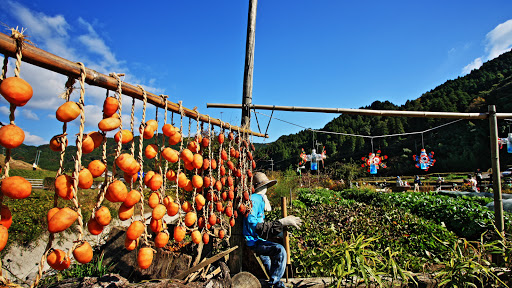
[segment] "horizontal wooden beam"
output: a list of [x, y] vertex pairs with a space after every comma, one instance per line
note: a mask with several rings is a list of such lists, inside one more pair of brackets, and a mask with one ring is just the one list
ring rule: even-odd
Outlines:
[[[466, 119], [486, 119], [489, 117], [488, 113], [470, 113], [448, 112], [413, 111], [393, 110], [379, 110], [361, 109], [339, 108], [302, 107], [298, 106], [287, 106], [265, 105], [256, 105], [250, 105], [251, 109], [266, 110], [275, 110], [282, 111], [303, 112], [330, 113], [359, 115], [378, 116], [405, 117], [430, 118]], [[207, 108], [227, 108], [242, 109], [242, 104], [231, 104], [207, 103]], [[512, 113], [496, 113], [498, 119], [512, 119]]]
[[[26, 43], [24, 44], [22, 61], [44, 68], [69, 77], [74, 77], [78, 78], [80, 75], [80, 66], [76, 63], [60, 57]], [[115, 91], [117, 88], [117, 79], [103, 74], [91, 69], [86, 68], [86, 81], [89, 85], [96, 86]], [[215, 118], [210, 118], [206, 115], [198, 113], [193, 110], [183, 107], [184, 115], [196, 120], [199, 114], [199, 120], [206, 123], [210, 122], [211, 124], [228, 129], [238, 130], [239, 126], [234, 126]], [[167, 109], [172, 112], [179, 113], [179, 104], [169, 101], [165, 101], [159, 96], [147, 91], [147, 102], [157, 107], [164, 108], [167, 104]], [[8, 35], [0, 33], [0, 53], [10, 57], [15, 57], [16, 47], [15, 41]], [[141, 100], [143, 100], [142, 90], [136, 86], [125, 82], [122, 82], [122, 94]], [[268, 136], [239, 127], [241, 132], [248, 133], [260, 137], [268, 137]]]

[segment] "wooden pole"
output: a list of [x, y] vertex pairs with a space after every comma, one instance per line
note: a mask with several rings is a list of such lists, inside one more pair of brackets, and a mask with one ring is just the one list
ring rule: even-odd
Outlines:
[[[249, 0], [248, 20], [246, 40], [246, 50], [244, 71], [243, 94], [242, 105], [239, 107], [242, 108], [241, 127], [248, 129], [250, 129], [250, 106], [252, 102], [252, 90], [253, 78], [254, 56], [255, 33], [256, 21], [256, 16], [257, 0]], [[230, 245], [244, 247], [243, 226], [242, 221], [236, 221], [232, 229], [232, 233], [230, 239]], [[243, 249], [240, 249], [231, 254], [228, 263], [231, 273], [238, 273], [242, 271], [243, 261]]]
[[[45, 69], [53, 71], [64, 75], [78, 78], [80, 75], [80, 66], [76, 63], [60, 57], [26, 43], [23, 49], [23, 61]], [[86, 78], [85, 82], [92, 86], [96, 86], [115, 91], [117, 88], [118, 81], [114, 78], [100, 73], [92, 69], [86, 68]], [[14, 40], [6, 34], [0, 33], [0, 52], [8, 57], [15, 57], [16, 49], [16, 44]], [[166, 105], [168, 110], [179, 114], [179, 104], [170, 101], [164, 102], [160, 96], [147, 92], [147, 102], [163, 109]], [[124, 82], [122, 84], [122, 94], [141, 100], [143, 99], [141, 89], [134, 85]], [[190, 109], [183, 107], [185, 116], [196, 119], [199, 113], [199, 121], [208, 123], [208, 115], [204, 115]], [[263, 134], [251, 131], [241, 126], [241, 131], [260, 137], [267, 137]], [[220, 119], [210, 118], [211, 125], [221, 126]], [[229, 129], [231, 124], [222, 122], [223, 127]], [[236, 130], [239, 128], [231, 125], [231, 129]]]
[[[290, 244], [289, 239], [289, 235], [286, 226], [283, 231], [283, 244], [285, 248], [287, 256], [286, 282], [287, 281], [288, 282], [290, 266], [291, 265]], [[287, 209], [287, 198], [282, 196], [281, 200], [282, 218], [284, 218], [288, 216]]]
[[254, 59], [255, 37], [256, 22], [257, 0], [249, 0], [249, 8], [248, 17], [246, 45], [245, 63], [244, 70], [243, 95], [242, 104], [242, 117], [241, 126], [245, 127], [246, 124], [249, 129], [250, 125], [250, 106], [252, 103], [253, 72], [254, 66]]
[[[470, 113], [448, 112], [413, 111], [393, 110], [379, 110], [361, 109], [339, 108], [306, 107], [292, 106], [257, 105], [253, 104], [249, 107], [260, 110], [273, 110], [297, 112], [335, 113], [340, 114], [365, 115], [370, 116], [381, 116], [404, 117], [431, 118], [465, 119], [488, 119], [488, 113]], [[229, 104], [207, 103], [207, 108], [230, 108], [239, 109], [243, 106], [239, 104]], [[496, 113], [497, 119], [505, 119], [512, 118], [512, 113]]]
[[504, 223], [503, 206], [501, 184], [501, 176], [499, 158], [498, 133], [496, 110], [494, 105], [489, 105], [488, 108], [489, 114], [490, 136], [492, 171], [493, 183], [494, 205], [496, 227], [502, 236], [504, 236]]

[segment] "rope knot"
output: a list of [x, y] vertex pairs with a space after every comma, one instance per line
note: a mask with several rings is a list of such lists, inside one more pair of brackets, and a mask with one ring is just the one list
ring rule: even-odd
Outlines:
[[182, 104], [182, 103], [181, 99], [178, 103], [179, 105], [179, 109], [178, 111], [181, 116], [184, 116], [184, 112]]
[[11, 38], [12, 38], [16, 41], [19, 48], [21, 49], [24, 44], [25, 43], [29, 43], [33, 45], [35, 44], [27, 38], [30, 37], [25, 35], [24, 34], [27, 29], [28, 28], [21, 28], [21, 32], [19, 29], [18, 31], [18, 26], [15, 28], [9, 28], [10, 31], [11, 29]]

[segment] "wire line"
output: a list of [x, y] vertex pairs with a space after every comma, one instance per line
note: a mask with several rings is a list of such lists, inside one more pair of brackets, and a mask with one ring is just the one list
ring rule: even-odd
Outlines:
[[[446, 123], [442, 124], [438, 126], [421, 131], [409, 132], [384, 135], [370, 136], [372, 135], [365, 135], [346, 133], [329, 131], [309, 128], [293, 123], [274, 117], [272, 118], [282, 122], [302, 128], [314, 132], [329, 134], [358, 137], [367, 138], [376, 138], [393, 137], [410, 135], [421, 134], [435, 130], [445, 126], [453, 124], [460, 121], [465, 119], [459, 119]], [[265, 114], [257, 111], [252, 112], [268, 117], [272, 117]]]

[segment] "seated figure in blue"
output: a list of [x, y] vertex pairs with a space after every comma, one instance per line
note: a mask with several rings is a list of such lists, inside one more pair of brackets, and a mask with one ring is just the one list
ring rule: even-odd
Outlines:
[[266, 194], [267, 188], [276, 184], [277, 180], [269, 180], [264, 173], [256, 172], [253, 178], [253, 184], [256, 192], [251, 195], [252, 209], [249, 215], [244, 219], [243, 228], [243, 234], [245, 238], [247, 246], [260, 257], [269, 274], [270, 278], [269, 283], [270, 287], [285, 287], [281, 279], [285, 271], [287, 259], [286, 250], [281, 244], [266, 240], [272, 237], [276, 237], [283, 232], [283, 227], [292, 226], [299, 228], [302, 223], [301, 218], [294, 216], [289, 216], [275, 221], [265, 222], [264, 211], [271, 211], [271, 206]]

